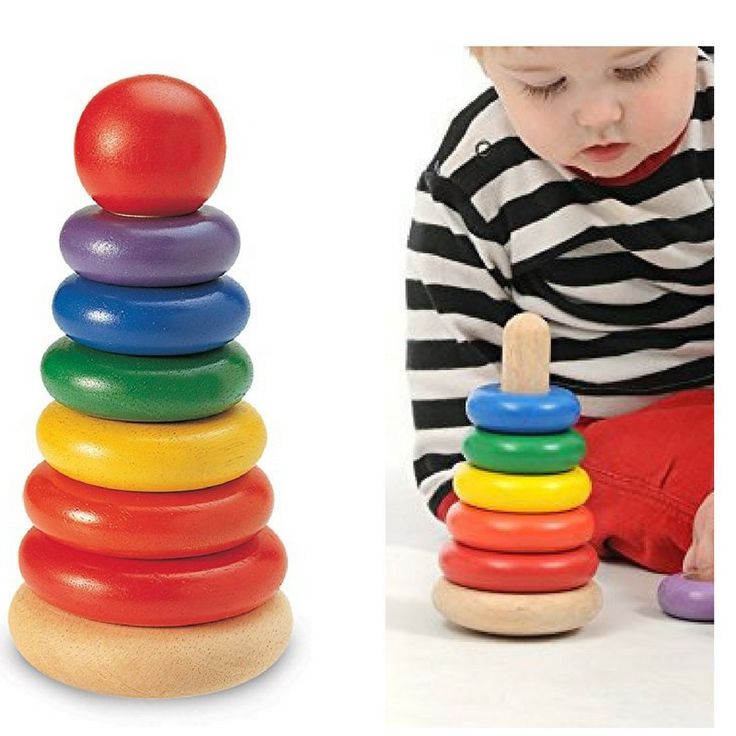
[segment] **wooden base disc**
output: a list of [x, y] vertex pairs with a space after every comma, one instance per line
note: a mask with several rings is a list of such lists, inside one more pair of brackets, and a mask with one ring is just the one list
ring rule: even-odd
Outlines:
[[12, 601], [9, 616], [10, 631], [18, 651], [32, 666], [49, 677], [78, 688], [108, 695], [148, 698], [171, 698], [198, 695], [231, 688], [257, 676], [274, 664], [286, 648], [292, 630], [292, 616], [288, 599], [280, 591], [260, 607], [240, 616], [206, 624], [164, 628], [136, 627], [102, 623], [84, 619], [47, 604], [23, 584]]
[[433, 591], [433, 602], [438, 611], [451, 622], [466, 628], [487, 633], [508, 636], [537, 636], [559, 633], [579, 628], [593, 619], [602, 608], [602, 594], [599, 586], [592, 580], [582, 587], [569, 591], [550, 593], [524, 594], [499, 593], [476, 590], [455, 585], [443, 577], [438, 580]]

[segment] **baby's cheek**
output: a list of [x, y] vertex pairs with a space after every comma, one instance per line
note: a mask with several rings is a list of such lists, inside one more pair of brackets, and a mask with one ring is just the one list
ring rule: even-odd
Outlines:
[[517, 105], [516, 109], [509, 116], [516, 132], [528, 148], [545, 160], [558, 161], [564, 160], [569, 153], [570, 127], [559, 123], [559, 116], [543, 112], [531, 105]]
[[673, 141], [680, 132], [687, 122], [687, 115], [683, 116], [681, 106], [674, 106], [670, 97], [654, 92], [638, 95], [630, 107], [631, 114], [630, 121], [633, 135], [640, 144], [651, 146], [655, 151], [663, 148]]
[[630, 103], [630, 120], [634, 128], [633, 133], [642, 144], [649, 144], [655, 151], [665, 147], [679, 135], [687, 124], [692, 109], [693, 97], [692, 89], [673, 89], [672, 86], [664, 85], [660, 86], [651, 86], [638, 94]]

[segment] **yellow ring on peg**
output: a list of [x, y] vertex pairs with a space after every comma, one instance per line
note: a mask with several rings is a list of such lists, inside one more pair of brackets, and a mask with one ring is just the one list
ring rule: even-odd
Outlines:
[[520, 475], [499, 473], [483, 470], [466, 463], [461, 463], [455, 472], [453, 484], [455, 493], [461, 501], [472, 506], [488, 510], [527, 513], [539, 513], [565, 511], [582, 505], [589, 497], [591, 490], [591, 482], [587, 473], [579, 466], [562, 473], [538, 475]]
[[134, 423], [97, 418], [74, 411], [56, 402], [49, 404], [40, 415], [37, 426], [37, 442], [42, 455], [53, 468], [67, 476], [86, 483], [113, 489], [133, 491], [186, 491], [218, 485], [243, 475], [257, 463], [266, 445], [266, 430], [262, 418], [251, 405], [243, 401], [223, 413], [203, 419], [169, 423]]

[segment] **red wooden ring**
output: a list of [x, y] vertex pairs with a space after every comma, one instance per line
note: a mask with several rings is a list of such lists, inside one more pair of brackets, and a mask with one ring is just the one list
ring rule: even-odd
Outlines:
[[20, 570], [27, 584], [45, 602], [81, 617], [108, 623], [150, 627], [190, 625], [231, 618], [256, 608], [272, 596], [283, 580], [286, 569], [286, 553], [278, 537], [267, 527], [245, 543], [231, 549], [210, 555], [168, 560], [138, 560], [104, 556], [63, 545], [35, 528], [26, 533], [20, 548]]
[[592, 513], [584, 506], [567, 511], [543, 514], [499, 512], [480, 509], [457, 501], [450, 508], [445, 519], [448, 530], [454, 539], [464, 545], [481, 549], [503, 552], [523, 553], [536, 552], [540, 553], [570, 550], [586, 543], [592, 538], [594, 530], [594, 519]]
[[195, 491], [156, 493], [141, 493], [106, 489], [69, 478], [42, 461], [31, 473], [25, 485], [24, 496], [26, 510], [33, 524], [47, 535], [70, 546], [111, 556], [155, 559], [205, 555], [231, 548], [243, 543], [266, 525], [273, 507], [273, 492], [267, 476], [257, 467], [229, 482]]
[[538, 593], [570, 590], [586, 584], [594, 575], [598, 565], [598, 558], [593, 546], [586, 544], [570, 551], [538, 554], [518, 554], [480, 550], [450, 541], [440, 551], [440, 566], [446, 578], [451, 582], [464, 587], [495, 592], [522, 593]]

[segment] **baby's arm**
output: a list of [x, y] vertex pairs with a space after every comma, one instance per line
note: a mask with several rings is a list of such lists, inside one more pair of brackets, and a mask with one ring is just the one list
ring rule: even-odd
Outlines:
[[704, 500], [697, 512], [694, 519], [692, 544], [683, 561], [683, 574], [703, 580], [714, 580], [714, 496], [711, 492]]
[[408, 327], [407, 365], [416, 435], [414, 457], [414, 469], [419, 489], [433, 513], [442, 518], [454, 496], [451, 490], [452, 468], [463, 459], [460, 451], [468, 426], [464, 408], [467, 395], [479, 384], [497, 381], [502, 328], [506, 321], [519, 311], [511, 302], [507, 292], [510, 267], [502, 246], [476, 236], [462, 214], [468, 203], [466, 197], [448, 180], [427, 172], [420, 182], [409, 240], [407, 285]]

